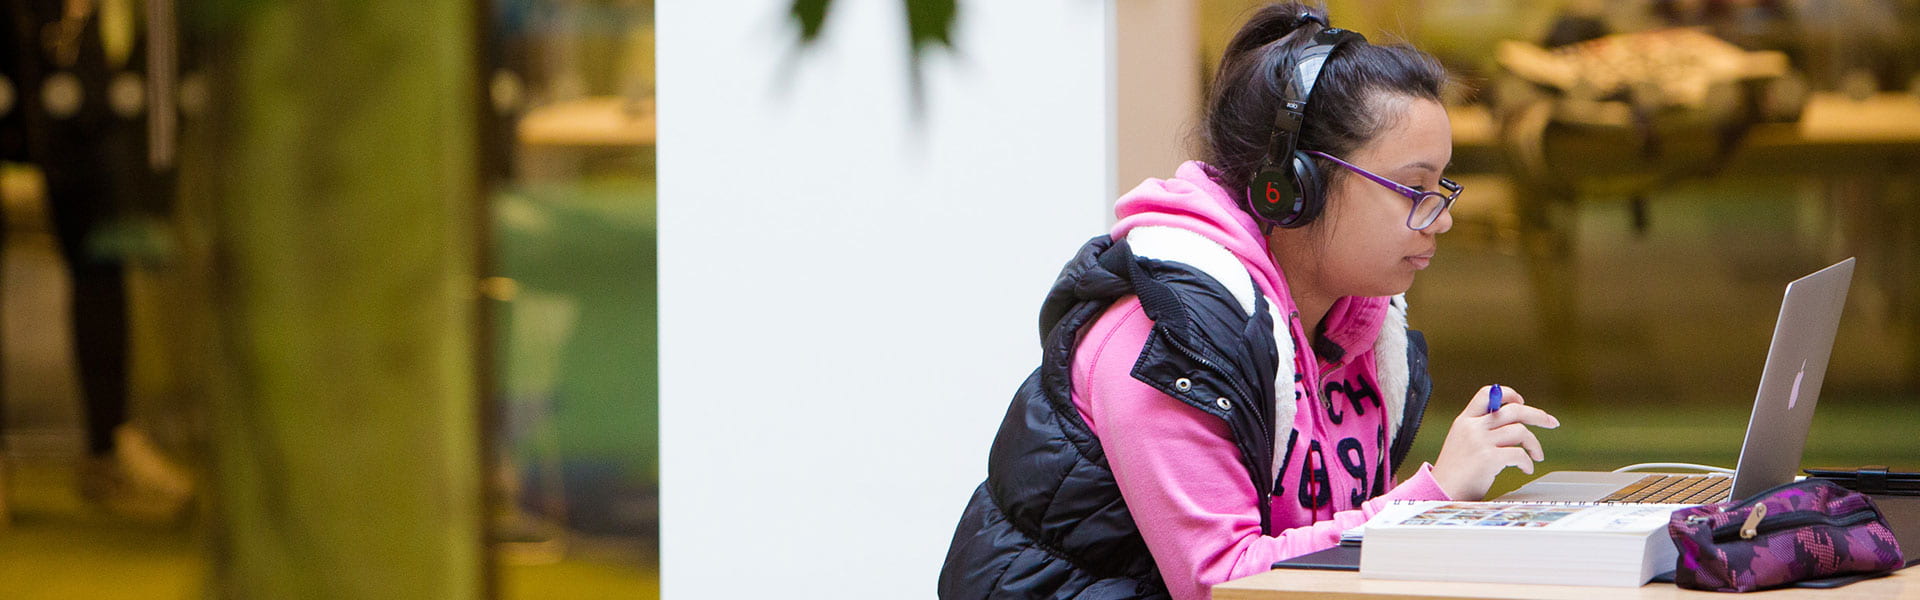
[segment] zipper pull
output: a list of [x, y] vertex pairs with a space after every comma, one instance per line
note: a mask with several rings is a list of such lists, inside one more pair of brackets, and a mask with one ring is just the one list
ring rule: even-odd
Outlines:
[[1757, 535], [1757, 527], [1765, 516], [1767, 512], [1766, 505], [1762, 503], [1754, 506], [1753, 510], [1744, 522], [1739, 532], [1741, 539], [1751, 539]]

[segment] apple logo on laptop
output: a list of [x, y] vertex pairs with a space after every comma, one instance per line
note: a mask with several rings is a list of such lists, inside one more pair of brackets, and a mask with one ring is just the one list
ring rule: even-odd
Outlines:
[[1789, 410], [1792, 410], [1796, 404], [1805, 370], [1807, 360], [1803, 360], [1803, 363], [1794, 380], [1790, 393], [1788, 405]]

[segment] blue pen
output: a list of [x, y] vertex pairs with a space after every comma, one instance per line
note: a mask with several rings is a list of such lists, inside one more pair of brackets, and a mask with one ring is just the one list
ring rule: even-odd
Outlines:
[[1492, 414], [1498, 411], [1501, 407], [1503, 403], [1503, 396], [1502, 387], [1498, 384], [1493, 384], [1490, 390], [1490, 400], [1488, 410], [1488, 414]]

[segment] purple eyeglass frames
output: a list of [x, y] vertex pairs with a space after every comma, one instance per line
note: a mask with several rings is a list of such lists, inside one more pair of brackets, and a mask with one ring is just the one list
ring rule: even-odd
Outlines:
[[1348, 170], [1401, 195], [1413, 202], [1406, 224], [1412, 230], [1423, 230], [1431, 226], [1455, 201], [1463, 190], [1463, 186], [1447, 178], [1441, 178], [1438, 183], [1447, 193], [1417, 190], [1366, 170], [1331, 155], [1317, 151], [1304, 151], [1308, 154], [1324, 158], [1337, 164]]

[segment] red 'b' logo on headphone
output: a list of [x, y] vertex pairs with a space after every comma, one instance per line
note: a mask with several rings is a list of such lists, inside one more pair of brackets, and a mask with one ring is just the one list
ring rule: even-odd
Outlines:
[[1266, 184], [1265, 197], [1267, 202], [1271, 204], [1278, 204], [1281, 200], [1281, 192], [1277, 190], [1273, 181], [1268, 181]]

